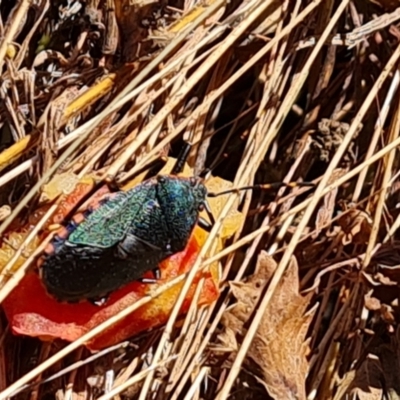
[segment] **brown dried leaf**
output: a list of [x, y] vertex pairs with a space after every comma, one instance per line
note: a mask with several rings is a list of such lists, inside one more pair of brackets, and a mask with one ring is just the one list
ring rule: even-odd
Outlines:
[[[122, 50], [122, 56], [128, 62], [133, 60], [137, 50], [138, 42], [147, 35], [147, 30], [143, 28], [141, 22], [144, 18], [149, 17], [149, 14], [151, 3], [156, 3], [152, 0], [117, 0], [114, 2], [115, 16], [119, 29], [119, 34]], [[114, 33], [116, 35], [115, 30]]]
[[[5, 237], [0, 245], [0, 272], [1, 272], [14, 255], [17, 249], [19, 249], [29, 233], [29, 231], [23, 231], [21, 232], [12, 232], [8, 234], [6, 238]], [[40, 242], [39, 237], [36, 236], [24, 249], [22, 253], [17, 260], [13, 266], [11, 272], [17, 271], [31, 254], [35, 251]]]
[[[316, 222], [316, 231], [312, 237], [317, 237], [319, 233], [324, 227], [332, 219], [336, 205], [337, 199], [338, 187], [327, 194], [323, 198], [323, 204], [319, 209], [317, 213]], [[331, 184], [343, 176], [347, 172], [346, 169], [337, 168], [330, 177], [327, 184]]]
[[[309, 350], [308, 343], [305, 339], [313, 313], [304, 314], [309, 304], [310, 296], [303, 297], [299, 293], [299, 284], [297, 262], [293, 260], [277, 288], [260, 324], [258, 331], [248, 352], [249, 357], [258, 364], [262, 371], [265, 385], [270, 395], [276, 399], [306, 399], [305, 380], [308, 369], [308, 362], [306, 358]], [[244, 331], [243, 327], [257, 303], [263, 287], [270, 279], [276, 267], [275, 261], [265, 251], [259, 254], [256, 273], [244, 284], [236, 284], [231, 286], [238, 303], [225, 313], [223, 320], [224, 325], [235, 331], [240, 333]]]
[[380, 285], [391, 286], [396, 286], [397, 282], [392, 280], [388, 277], [379, 272], [375, 274], [372, 276], [366, 272], [362, 271], [362, 273], [364, 277], [371, 285], [376, 286]]
[[87, 183], [91, 184], [94, 183], [92, 178], [88, 176], [80, 179], [77, 175], [69, 172], [59, 174], [55, 175], [48, 183], [43, 186], [40, 198], [40, 202], [50, 202], [59, 196], [63, 194], [71, 194], [79, 180], [83, 183]]
[[400, 399], [400, 380], [398, 372], [400, 367], [400, 328], [397, 328], [396, 334], [392, 335], [390, 343], [385, 340], [378, 346], [375, 345], [372, 349], [374, 353], [369, 353], [358, 369], [349, 371], [345, 376], [338, 388], [334, 400], [346, 400], [354, 397], [361, 400], [379, 400], [383, 398], [393, 399]]
[[11, 207], [8, 205], [4, 205], [0, 207], [0, 221], [2, 221], [6, 219], [11, 213]]
[[340, 219], [339, 217], [338, 223], [344, 231], [345, 235], [343, 239], [343, 244], [345, 245], [349, 243], [358, 244], [364, 244], [368, 241], [369, 237], [371, 231], [372, 223], [371, 219], [366, 212], [359, 210], [356, 209], [352, 210], [348, 210]]
[[368, 293], [367, 293], [364, 298], [364, 303], [366, 308], [371, 311], [376, 311], [381, 309], [381, 304], [380, 300], [375, 297], [372, 296], [372, 291]]
[[230, 282], [230, 286], [233, 294], [237, 301], [233, 306], [228, 309], [222, 317], [222, 322], [226, 329], [231, 329], [239, 334], [243, 335], [244, 333], [243, 326], [248, 319], [257, 303], [262, 287], [270, 280], [276, 268], [276, 264], [272, 257], [268, 256], [266, 252], [261, 252], [259, 256], [256, 270], [254, 274], [250, 277], [246, 283], [238, 282]]
[[396, 320], [394, 315], [394, 311], [392, 307], [390, 305], [382, 304], [381, 311], [381, 317], [386, 323], [390, 324], [394, 324]]
[[230, 328], [231, 327], [227, 327], [223, 333], [218, 336], [220, 343], [224, 350], [224, 351], [228, 350], [229, 351], [236, 351], [238, 350], [238, 346], [236, 338], [236, 332], [235, 330]]
[[357, 371], [352, 370], [347, 373], [339, 386], [336, 394], [333, 400], [344, 400], [350, 398], [356, 398], [360, 400], [378, 400], [382, 399], [383, 391], [381, 386], [382, 378], [381, 364], [376, 356], [369, 354]]
[[390, 344], [382, 344], [379, 349], [379, 357], [384, 378], [385, 386], [387, 398], [394, 399], [400, 399], [400, 377], [398, 372], [400, 367], [400, 328], [398, 327], [396, 331], [396, 334], [392, 336]]

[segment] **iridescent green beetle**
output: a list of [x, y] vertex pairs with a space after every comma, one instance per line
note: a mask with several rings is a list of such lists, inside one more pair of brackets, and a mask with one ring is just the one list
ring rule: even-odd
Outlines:
[[[147, 180], [127, 191], [113, 193], [102, 200], [98, 207], [77, 215], [60, 231], [45, 250], [39, 264], [39, 269], [42, 280], [48, 292], [60, 301], [75, 302], [86, 299], [101, 305], [109, 293], [133, 281], [153, 282], [160, 277], [159, 263], [171, 255], [183, 250], [186, 246], [194, 227], [199, 220], [199, 214], [207, 205], [206, 199], [207, 191], [201, 178], [184, 178], [176, 176], [182, 169], [190, 147], [185, 147], [170, 175], [162, 175]], [[155, 279], [142, 279], [143, 275], [149, 271], [153, 271]], [[200, 224], [208, 230], [209, 224], [200, 218]]]
[[[213, 224], [213, 219], [207, 203], [207, 196], [217, 196], [231, 191], [215, 194], [208, 193], [201, 178], [184, 178], [172, 175], [162, 175], [145, 181], [126, 192], [121, 191], [112, 194], [102, 201], [96, 209], [88, 211], [76, 217], [63, 229], [58, 234], [46, 249], [39, 265], [41, 278], [48, 292], [60, 301], [75, 302], [86, 299], [101, 305], [108, 294], [133, 281], [153, 282], [160, 277], [159, 262], [184, 249], [196, 224], [208, 230], [212, 226], [198, 216], [203, 209], [207, 210]], [[182, 168], [188, 151], [184, 150], [173, 169], [172, 174], [178, 173]], [[256, 187], [277, 187], [288, 184], [281, 183], [246, 187], [238, 190], [252, 189]], [[155, 279], [142, 279], [143, 275], [149, 271], [153, 271]]]

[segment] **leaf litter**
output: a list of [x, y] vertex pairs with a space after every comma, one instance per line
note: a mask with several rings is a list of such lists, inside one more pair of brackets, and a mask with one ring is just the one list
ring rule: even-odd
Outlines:
[[[299, 287], [297, 262], [293, 259], [284, 276], [276, 290], [272, 299], [262, 318], [256, 335], [250, 347], [247, 355], [262, 371], [262, 381], [270, 395], [277, 399], [306, 399], [305, 379], [309, 368], [307, 357], [310, 351], [308, 341], [306, 337], [315, 309], [307, 312], [312, 295], [303, 296], [299, 294]], [[232, 283], [231, 287], [236, 303], [227, 310], [222, 319], [225, 331], [219, 337], [223, 344], [229, 343], [235, 350], [239, 346], [231, 342], [245, 335], [245, 327], [259, 300], [262, 291], [273, 275], [277, 266], [276, 262], [263, 250], [258, 257], [255, 273], [249, 277], [245, 283]]]
[[[398, 353], [400, 268], [398, 153], [400, 125], [398, 99], [400, 46], [400, 10], [397, 0], [224, 1], [60, 0], [23, 0], [0, 3], [0, 264], [8, 266], [2, 271], [0, 296], [3, 310], [11, 292], [27, 277], [35, 276], [33, 255], [44, 243], [43, 233], [53, 230], [96, 183], [104, 184], [96, 196], [106, 193], [110, 181], [123, 188], [140, 182], [147, 176], [161, 171], [152, 164], [177, 156], [184, 139], [193, 143], [186, 174], [212, 167], [211, 190], [276, 181], [315, 181], [317, 188], [282, 188], [272, 193], [257, 190], [210, 199], [219, 229], [215, 236], [196, 230], [198, 240], [191, 266], [216, 272], [219, 286], [207, 302], [187, 302], [188, 294], [199, 300], [206, 281], [201, 280], [194, 294], [191, 288], [199, 275], [194, 272], [175, 299], [174, 311], [128, 339], [129, 346], [101, 350], [93, 360], [79, 337], [69, 344], [57, 339], [49, 343], [13, 335], [5, 318], [1, 318], [0, 397], [41, 398], [167, 398], [242, 399], [271, 398], [347, 399], [399, 398]], [[38, 386], [25, 386], [40, 378], [55, 378]], [[40, 296], [36, 290], [23, 303]], [[185, 307], [186, 317], [178, 310]]]
[[[47, 295], [36, 274], [31, 272], [27, 274], [17, 287], [7, 298], [3, 306], [13, 333], [42, 338], [42, 340], [52, 340], [59, 338], [69, 341], [75, 340], [97, 325], [117, 314], [119, 310], [127, 307], [145, 295], [150, 294], [167, 280], [162, 278], [159, 284], [149, 285], [134, 283], [112, 294], [106, 305], [102, 307], [95, 307], [85, 302], [81, 304], [61, 304]], [[141, 332], [160, 325], [165, 322], [181, 289], [181, 285], [177, 285], [136, 312], [86, 345], [93, 350], [111, 346]], [[44, 209], [49, 208], [46, 204], [60, 196], [60, 201], [52, 219], [53, 224], [61, 223], [84, 195], [90, 192], [94, 185], [94, 179], [88, 176], [79, 179], [74, 175], [63, 173], [54, 177], [43, 189], [41, 197]], [[159, 266], [169, 280], [190, 269], [198, 253], [202, 243], [207, 239], [208, 234], [196, 227], [189, 244], [184, 251], [173, 256]], [[198, 300], [199, 304], [208, 304], [213, 302], [218, 295], [217, 285], [220, 278], [219, 264], [217, 262], [210, 266], [210, 272], [202, 275], [205, 280], [203, 290]], [[22, 229], [25, 235], [15, 232], [11, 233], [8, 240], [0, 249], [0, 271], [4, 268], [21, 245], [30, 227], [36, 222], [31, 219], [28, 226]], [[237, 210], [228, 215], [218, 238], [216, 250], [221, 250], [227, 238], [233, 235], [242, 222], [242, 214]], [[231, 183], [220, 178], [210, 177], [207, 182], [208, 190], [223, 191], [232, 187]], [[220, 196], [210, 201], [210, 209], [217, 216], [227, 201], [227, 196]], [[102, 186], [82, 207], [92, 206], [107, 194], [107, 188]], [[35, 238], [23, 256], [19, 258], [14, 267], [17, 270], [37, 246], [39, 238]], [[195, 284], [186, 300], [186, 305], [181, 310], [182, 315], [186, 312], [194, 293]], [[169, 159], [160, 173], [166, 174], [175, 162], [175, 159]], [[186, 166], [182, 176], [192, 176], [192, 170]], [[44, 213], [39, 209], [36, 214], [40, 217]], [[125, 186], [125, 189], [135, 185], [131, 183]]]

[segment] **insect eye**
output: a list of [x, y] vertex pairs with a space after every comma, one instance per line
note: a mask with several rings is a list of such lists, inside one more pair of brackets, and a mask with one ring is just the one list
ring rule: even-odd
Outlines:
[[166, 182], [166, 180], [164, 176], [158, 176], [157, 178], [159, 183], [160, 183], [162, 184]]
[[197, 182], [197, 179], [193, 177], [191, 177], [190, 180], [191, 187], [192, 185], [193, 187], [196, 186]]

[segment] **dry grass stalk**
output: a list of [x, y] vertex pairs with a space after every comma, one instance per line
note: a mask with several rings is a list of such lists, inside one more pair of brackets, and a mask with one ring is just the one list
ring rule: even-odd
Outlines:
[[[50, 176], [64, 172], [125, 183], [160, 157], [176, 152], [177, 143], [183, 138], [193, 143], [188, 163], [198, 172], [210, 165], [238, 186], [271, 180], [316, 179], [316, 190], [300, 189], [286, 197], [282, 188], [272, 202], [265, 193], [243, 193], [230, 195], [192, 269], [186, 276], [179, 276], [68, 345], [43, 345], [36, 365], [26, 371], [7, 365], [5, 343], [1, 341], [0, 398], [28, 393], [28, 384], [41, 377], [45, 380], [51, 367], [70, 373], [68, 388], [59, 379], [32, 388], [31, 398], [43, 398], [43, 388], [67, 396], [92, 397], [87, 384], [82, 391], [80, 379], [93, 376], [94, 366], [108, 365], [102, 374], [110, 390], [93, 395], [100, 399], [147, 398], [257, 398], [260, 391], [276, 398], [290, 392], [288, 387], [270, 384], [274, 373], [285, 374], [285, 366], [274, 368], [257, 361], [254, 343], [270, 343], [263, 354], [274, 359], [267, 349], [280, 349], [291, 376], [296, 374], [289, 366], [293, 351], [288, 344], [267, 342], [272, 337], [279, 341], [279, 329], [296, 338], [302, 370], [294, 378], [298, 399], [336, 399], [363, 395], [361, 374], [378, 374], [372, 366], [381, 365], [380, 379], [388, 385], [395, 379], [387, 368], [387, 348], [393, 349], [398, 340], [397, 298], [390, 290], [399, 283], [396, 270], [386, 266], [399, 264], [397, 234], [400, 216], [391, 202], [397, 202], [394, 190], [399, 166], [395, 155], [399, 145], [398, 68], [400, 53], [398, 24], [400, 13], [389, 1], [373, 2], [301, 0], [233, 2], [211, 1], [207, 4], [186, 1], [178, 11], [167, 2], [160, 9], [143, 2], [113, 1], [74, 1], [66, 8], [62, 2], [20, 0], [14, 8], [0, 3], [0, 135], [12, 139], [0, 143], [0, 188], [0, 206], [9, 202], [12, 210], [0, 226], [1, 235], [31, 206]], [[132, 354], [126, 346], [111, 350], [82, 364], [84, 343], [183, 280], [183, 287], [166, 326]], [[264, 282], [247, 320], [221, 344], [218, 339], [223, 331], [220, 324], [231, 313], [237, 292], [227, 281], [245, 286], [262, 248], [280, 261], [270, 280]], [[218, 260], [224, 266], [220, 300], [209, 307], [197, 307], [203, 281], [198, 284], [196, 294], [182, 325], [178, 327], [179, 311], [197, 273]], [[308, 339], [289, 330], [287, 321], [270, 314], [279, 296], [287, 295], [285, 272], [291, 261], [296, 259], [299, 268], [291, 278], [308, 296], [297, 295], [299, 319], [307, 319]], [[37, 254], [31, 254], [10, 279], [16, 260], [55, 210], [55, 205], [46, 212], [2, 271], [0, 297], [1, 303], [25, 275]], [[215, 251], [217, 239], [231, 210], [237, 208], [238, 200], [247, 219], [222, 251]], [[65, 357], [75, 351], [76, 365], [64, 371]], [[25, 341], [5, 333], [3, 339], [17, 344]], [[326, 137], [321, 123], [334, 120]], [[277, 323], [270, 327], [264, 319], [267, 314]], [[374, 388], [374, 396], [383, 395], [385, 388]], [[11, 381], [5, 376], [11, 369], [17, 373]], [[73, 36], [62, 30], [69, 21]], [[364, 65], [374, 66], [371, 74], [363, 70]], [[313, 319], [303, 311], [316, 310]], [[60, 35], [69, 37], [61, 47]], [[124, 363], [113, 362], [122, 357]]]

